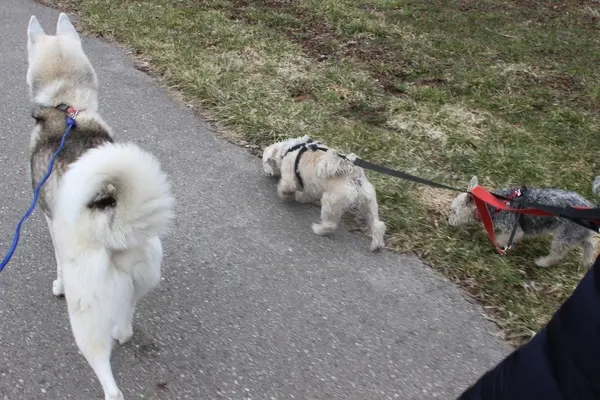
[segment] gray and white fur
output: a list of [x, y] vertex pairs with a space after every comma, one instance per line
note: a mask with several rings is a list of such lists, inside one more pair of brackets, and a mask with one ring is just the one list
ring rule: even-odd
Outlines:
[[[536, 260], [535, 264], [540, 267], [548, 267], [563, 259], [570, 250], [577, 246], [583, 246], [583, 255], [582, 264], [586, 267], [593, 265], [596, 248], [593, 231], [560, 217], [553, 217], [525, 215], [519, 223], [519, 216], [512, 212], [506, 211], [497, 211], [490, 206], [490, 212], [496, 230], [500, 232], [497, 237], [497, 243], [501, 246], [505, 246], [508, 242], [511, 234], [517, 224], [517, 228], [513, 243], [517, 243], [525, 237], [530, 237], [542, 235], [554, 235], [549, 254]], [[528, 188], [522, 192], [522, 198], [528, 202], [561, 207], [571, 206], [594, 207], [592, 203], [576, 193], [558, 189], [540, 189]], [[477, 210], [473, 196], [466, 193], [460, 193], [452, 202], [448, 221], [450, 225], [455, 227], [474, 223], [477, 221]], [[508, 198], [514, 193], [517, 188], [506, 188], [495, 191], [494, 193]], [[478, 185], [477, 178], [473, 177], [469, 186], [468, 192]], [[509, 205], [514, 208], [523, 208], [517, 202], [513, 202]]]
[[66, 113], [55, 108], [61, 104], [80, 111], [76, 117], [76, 126], [71, 130], [61, 154], [56, 158], [52, 174], [41, 190], [40, 205], [45, 215], [55, 252], [57, 274], [52, 286], [53, 294], [65, 297], [72, 331], [78, 348], [94, 371], [103, 390], [105, 400], [123, 400], [123, 395], [114, 378], [110, 360], [114, 342], [125, 343], [131, 339], [133, 332], [132, 322], [137, 302], [160, 283], [163, 250], [160, 238], [173, 216], [173, 199], [168, 178], [155, 157], [133, 144], [114, 144], [112, 131], [98, 113], [98, 83], [95, 72], [83, 49], [80, 37], [66, 14], [61, 13], [57, 22], [55, 35], [47, 35], [35, 16], [31, 16], [27, 32], [28, 65], [27, 80], [36, 123], [30, 139], [32, 185], [36, 187], [47, 172], [52, 155], [56, 152], [67, 129]]

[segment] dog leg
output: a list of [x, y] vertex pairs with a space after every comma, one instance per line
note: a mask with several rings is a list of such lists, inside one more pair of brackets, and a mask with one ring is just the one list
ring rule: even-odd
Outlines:
[[595, 260], [596, 246], [594, 239], [592, 235], [589, 235], [585, 240], [583, 244], [584, 248], [582, 263], [585, 268], [588, 268], [592, 266]]
[[508, 243], [509, 237], [510, 237], [510, 233], [508, 233], [505, 231], [501, 231], [501, 232], [497, 234], [496, 239], [497, 244], [501, 247], [505, 247]]
[[335, 232], [343, 214], [348, 208], [349, 205], [344, 195], [332, 195], [326, 192], [321, 199], [321, 224], [314, 223], [311, 228], [315, 234], [323, 236]]
[[[497, 235], [496, 240], [497, 244], [501, 247], [503, 247], [507, 246], [511, 236], [513, 227], [510, 231], [508, 231], [503, 230]], [[513, 239], [511, 246], [513, 246], [519, 242], [524, 236], [524, 232], [521, 228], [517, 228], [517, 230]]]
[[370, 248], [372, 252], [384, 247], [385, 245], [384, 238], [386, 227], [384, 223], [379, 219], [378, 206], [374, 189], [368, 192], [367, 197], [363, 203], [361, 212], [366, 220], [369, 228], [372, 240]]
[[278, 183], [277, 192], [278, 195], [281, 200], [288, 201], [293, 200], [295, 195], [296, 189], [296, 185], [294, 181], [291, 182], [282, 177]]
[[300, 203], [311, 203], [315, 201], [315, 199], [311, 196], [310, 196], [303, 191], [299, 191], [295, 192], [295, 200]]
[[69, 307], [69, 313], [72, 328], [78, 348], [94, 371], [102, 387], [105, 396], [105, 400], [124, 400], [123, 396], [116, 384], [112, 371], [110, 361], [110, 357], [112, 349], [112, 338], [108, 327], [109, 321], [100, 320], [104, 318], [100, 311], [95, 309], [94, 316], [86, 314], [94, 312], [88, 308], [71, 312], [71, 307]]
[[123, 310], [123, 313], [120, 317], [120, 322], [113, 328], [112, 337], [119, 342], [120, 346], [130, 341], [133, 335], [132, 323], [136, 305], [136, 301], [134, 299], [130, 306], [127, 310]]
[[51, 219], [47, 216], [45, 216], [54, 249], [55, 254], [56, 266], [56, 271], [57, 275], [56, 280], [53, 281], [52, 291], [55, 296], [64, 296], [64, 286], [63, 281], [61, 264], [53, 231]]
[[535, 262], [537, 266], [545, 268], [553, 265], [564, 258], [570, 249], [572, 249], [577, 243], [571, 238], [563, 231], [556, 234], [552, 242], [551, 247], [550, 254], [547, 256], [538, 258]]

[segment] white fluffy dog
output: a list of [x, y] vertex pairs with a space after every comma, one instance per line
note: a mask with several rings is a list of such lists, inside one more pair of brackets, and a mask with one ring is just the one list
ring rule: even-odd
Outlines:
[[33, 187], [37, 186], [46, 172], [51, 156], [58, 148], [67, 127], [66, 116], [76, 116], [77, 123], [66, 140], [64, 149], [56, 159], [52, 174], [41, 191], [40, 206], [44, 212], [55, 249], [57, 277], [53, 284], [53, 294], [65, 294], [72, 331], [78, 347], [94, 371], [102, 386], [106, 400], [122, 400], [123, 396], [116, 383], [111, 369], [110, 358], [114, 341], [127, 342], [132, 336], [132, 320], [137, 301], [159, 283], [163, 252], [160, 238], [173, 214], [173, 201], [168, 180], [155, 157], [132, 144], [115, 144], [111, 130], [97, 112], [98, 85], [95, 71], [82, 49], [80, 37], [66, 15], [62, 14], [58, 18], [56, 35], [46, 35], [35, 16], [31, 17], [28, 29], [28, 66], [27, 77], [36, 123], [31, 138], [31, 172]]
[[319, 235], [329, 234], [336, 230], [343, 214], [350, 209], [356, 209], [366, 219], [372, 239], [371, 251], [384, 247], [385, 224], [379, 219], [377, 202], [375, 189], [367, 179], [362, 168], [355, 166], [351, 161], [357, 157], [352, 154], [342, 157], [335, 151], [312, 141], [308, 135], [283, 141], [270, 145], [264, 150], [262, 158], [264, 172], [272, 176], [280, 177], [277, 190], [279, 197], [284, 200], [294, 199], [302, 203], [310, 203], [321, 200], [321, 222], [312, 226], [313, 232]]

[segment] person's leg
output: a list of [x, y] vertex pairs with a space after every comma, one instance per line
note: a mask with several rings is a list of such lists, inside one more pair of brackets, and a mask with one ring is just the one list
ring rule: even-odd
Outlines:
[[571, 295], [554, 315], [550, 321], [534, 338], [511, 354], [483, 376], [460, 396], [459, 400], [491, 399], [501, 400], [541, 399], [546, 400], [585, 400], [600, 399], [600, 322], [600, 256]]

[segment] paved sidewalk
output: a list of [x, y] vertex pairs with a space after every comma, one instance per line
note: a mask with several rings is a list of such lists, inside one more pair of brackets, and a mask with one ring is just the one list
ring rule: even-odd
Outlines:
[[[174, 100], [148, 76], [134, 69], [132, 61], [118, 46], [87, 38], [83, 44], [99, 75], [101, 112], [122, 140], [134, 141], [157, 155], [172, 178], [177, 204], [178, 220], [170, 237], [165, 240], [164, 279], [159, 289], [142, 302], [135, 317], [133, 342], [113, 351], [113, 369], [126, 399], [435, 399], [451, 399], [510, 350], [495, 336], [496, 329], [485, 321], [478, 306], [469, 303], [457, 288], [415, 258], [391, 253], [370, 254], [368, 238], [348, 233], [343, 229], [332, 238], [317, 238], [309, 228], [319, 215], [317, 207], [283, 204], [277, 199], [274, 181], [263, 176], [259, 160], [217, 137], [185, 106]], [[102, 399], [102, 391], [91, 369], [78, 353], [69, 328], [64, 300], [54, 298], [50, 290], [54, 274], [54, 257], [49, 236], [39, 211], [26, 226], [19, 249], [8, 268], [0, 275], [0, 399]], [[26, 86], [26, 29], [30, 14], [36, 14], [48, 32], [53, 32], [58, 12], [29, 1], [3, 0], [0, 4], [0, 108], [1, 112], [0, 147], [0, 256], [4, 256], [12, 239], [14, 226], [32, 198], [28, 169], [27, 145], [32, 124]]]

